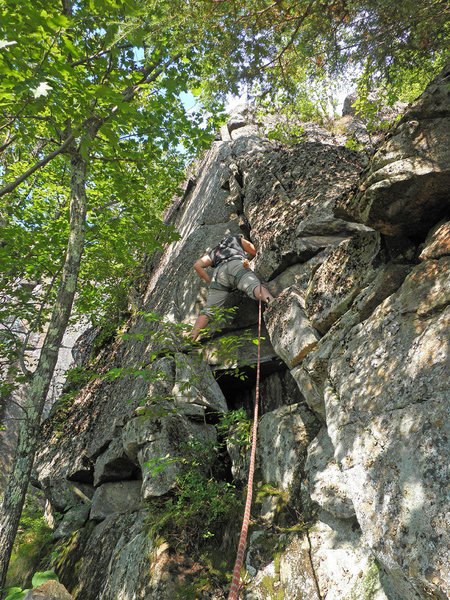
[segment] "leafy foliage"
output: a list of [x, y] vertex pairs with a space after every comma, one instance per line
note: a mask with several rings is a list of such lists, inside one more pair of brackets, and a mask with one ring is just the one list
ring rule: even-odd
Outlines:
[[[8, 573], [8, 582], [19, 582], [23, 585], [29, 584], [32, 575], [45, 561], [45, 556], [49, 555], [51, 548], [51, 541], [52, 531], [47, 525], [44, 519], [41, 502], [35, 494], [28, 494], [22, 514], [17, 537], [16, 538]], [[14, 588], [16, 592], [21, 591], [21, 588]]]
[[252, 420], [247, 418], [246, 412], [242, 406], [241, 408], [222, 414], [220, 418], [217, 428], [220, 434], [225, 438], [225, 442], [232, 436], [234, 441], [238, 443], [241, 449], [247, 450], [251, 443], [252, 425]]
[[[220, 481], [204, 473], [204, 465], [210, 463], [217, 455], [218, 449], [216, 445], [206, 443], [200, 440], [191, 440], [182, 448], [178, 459], [170, 459], [170, 463], [176, 460], [182, 465], [182, 473], [177, 476], [172, 495], [163, 499], [153, 499], [149, 505], [149, 526], [152, 535], [162, 535], [172, 544], [176, 547], [188, 551], [198, 551], [204, 540], [214, 536], [215, 532], [220, 531], [235, 513], [239, 505], [239, 500], [234, 486], [224, 481]], [[160, 467], [163, 468], [169, 464], [167, 461], [161, 461]]]

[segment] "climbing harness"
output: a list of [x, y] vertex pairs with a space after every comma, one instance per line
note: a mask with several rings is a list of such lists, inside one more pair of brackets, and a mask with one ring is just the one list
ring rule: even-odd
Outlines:
[[[237, 288], [239, 282], [243, 276], [247, 273], [250, 268], [250, 264], [247, 258], [243, 260], [241, 256], [233, 256], [232, 257], [222, 260], [220, 264], [221, 265], [228, 262], [237, 260], [242, 261], [242, 269], [241, 267], [234, 276], [234, 287]], [[223, 291], [230, 291], [230, 288], [216, 281], [217, 271], [214, 272], [213, 278], [209, 285], [210, 289], [213, 289]]]
[[235, 278], [235, 284], [237, 288], [237, 286], [241, 278], [247, 273], [250, 266], [249, 261], [245, 258], [242, 264], [242, 268], [236, 273]]
[[238, 591], [240, 580], [240, 575], [243, 564], [249, 523], [252, 497], [254, 471], [255, 465], [258, 414], [259, 394], [260, 368], [260, 358], [261, 326], [262, 316], [261, 297], [259, 300], [258, 337], [257, 368], [254, 413], [251, 453], [248, 480], [247, 495], [244, 514], [238, 548], [228, 600], [238, 600]]
[[223, 285], [216, 281], [211, 281], [210, 286], [209, 284], [210, 289], [214, 289], [222, 291], [229, 291], [229, 289], [227, 286]]

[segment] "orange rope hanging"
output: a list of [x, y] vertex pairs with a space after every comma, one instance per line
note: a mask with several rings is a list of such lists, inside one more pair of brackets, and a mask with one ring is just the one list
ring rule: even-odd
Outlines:
[[253, 482], [255, 463], [257, 432], [259, 393], [260, 367], [260, 350], [261, 332], [262, 310], [260, 297], [259, 302], [258, 335], [258, 347], [257, 364], [256, 385], [253, 426], [251, 454], [249, 470], [247, 495], [243, 521], [241, 531], [230, 591], [228, 600], [237, 600], [240, 580], [240, 575], [243, 564], [249, 523], [252, 497]]

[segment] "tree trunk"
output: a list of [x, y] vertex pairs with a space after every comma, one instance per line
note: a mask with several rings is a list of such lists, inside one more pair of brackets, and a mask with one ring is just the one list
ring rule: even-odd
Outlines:
[[77, 150], [71, 149], [71, 187], [69, 240], [59, 290], [40, 355], [38, 364], [30, 383], [25, 407], [26, 416], [21, 423], [18, 442], [13, 463], [0, 510], [0, 590], [4, 588], [7, 570], [17, 530], [39, 440], [41, 418], [47, 394], [57, 361], [59, 349], [70, 317], [85, 240], [86, 194], [85, 186], [86, 176], [86, 163]]

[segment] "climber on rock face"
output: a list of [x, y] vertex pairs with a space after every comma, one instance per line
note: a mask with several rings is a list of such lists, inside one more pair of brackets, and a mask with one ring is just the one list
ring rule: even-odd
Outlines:
[[[210, 251], [194, 263], [194, 268], [198, 275], [209, 284], [209, 293], [205, 306], [198, 317], [190, 335], [192, 342], [196, 340], [201, 330], [205, 328], [214, 309], [222, 307], [229, 292], [236, 288], [246, 293], [249, 297], [269, 303], [274, 299], [271, 293], [261, 283], [249, 266], [245, 253], [255, 256], [257, 252], [254, 245], [246, 239], [236, 236], [228, 236]], [[205, 269], [210, 266], [214, 268], [212, 279], [208, 274]]]

